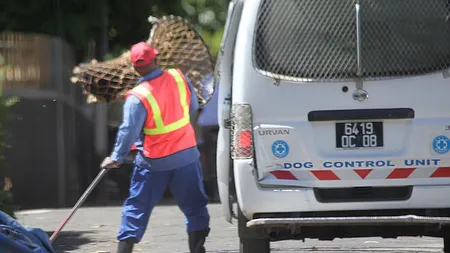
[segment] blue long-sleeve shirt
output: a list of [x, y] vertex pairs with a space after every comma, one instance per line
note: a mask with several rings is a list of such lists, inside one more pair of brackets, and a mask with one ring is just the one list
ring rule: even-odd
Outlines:
[[[144, 106], [136, 96], [130, 95], [125, 101], [123, 108], [123, 119], [118, 131], [114, 149], [110, 157], [115, 161], [122, 163], [124, 159], [128, 154], [133, 144], [136, 144], [136, 147], [139, 151], [134, 162], [137, 166], [151, 170], [169, 170], [182, 167], [194, 162], [199, 159], [200, 155], [197, 147], [193, 147], [162, 158], [150, 159], [142, 155], [143, 147], [143, 137], [144, 139], [143, 129], [147, 114], [147, 112]], [[198, 108], [198, 101], [195, 90], [187, 78], [186, 77], [191, 94], [190, 113], [192, 118]], [[138, 84], [142, 82], [151, 80], [159, 76], [163, 73], [159, 68], [143, 76], [138, 80]]]

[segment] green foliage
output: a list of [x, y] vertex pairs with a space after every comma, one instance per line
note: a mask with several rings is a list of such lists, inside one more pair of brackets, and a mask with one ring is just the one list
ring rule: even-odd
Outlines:
[[7, 190], [2, 188], [1, 190], [0, 188], [0, 210], [4, 212], [14, 218], [16, 218], [14, 214], [14, 212], [18, 210], [18, 206], [14, 204], [12, 194], [10, 190]]
[[220, 42], [222, 38], [224, 26], [226, 19], [227, 13], [227, 9], [229, 1], [223, 0], [183, 0], [181, 4], [184, 12], [183, 16], [188, 18], [196, 27], [199, 31], [210, 49], [211, 54], [215, 57], [217, 56], [220, 45]]
[[184, 12], [184, 16], [189, 17], [192, 23], [197, 25], [201, 30], [205, 30], [209, 32], [213, 32], [217, 30], [222, 28], [225, 22], [227, 13], [228, 1], [224, 0], [184, 0], [181, 2], [181, 6]]
[[[99, 0], [95, 1], [87, 0], [10, 0], [4, 2], [2, 8], [4, 10], [0, 16], [0, 31], [8, 31], [41, 33], [60, 37], [65, 40], [74, 48], [77, 61], [82, 61], [89, 51], [89, 46], [94, 41], [100, 44], [101, 38], [102, 23], [107, 22], [108, 58], [117, 57], [123, 50], [127, 50], [132, 44], [148, 38], [151, 25], [147, 20], [150, 15], [157, 17], [171, 14], [188, 18], [204, 36], [214, 55], [217, 49], [222, 34], [222, 30], [226, 17], [228, 0], [135, 0], [126, 2], [118, 0]], [[107, 20], [104, 20], [102, 13], [106, 13]]]
[[14, 218], [14, 213], [19, 207], [14, 204], [12, 194], [10, 190], [12, 187], [12, 183], [6, 172], [5, 163], [4, 157], [2, 156], [4, 148], [6, 147], [6, 141], [5, 122], [7, 115], [7, 108], [14, 105], [16, 103], [20, 101], [16, 97], [5, 99], [0, 93], [0, 209]]
[[219, 29], [213, 32], [210, 32], [206, 30], [200, 30], [200, 33], [206, 44], [208, 45], [211, 54], [215, 59], [217, 56], [220, 48], [220, 44], [222, 37], [224, 29], [222, 28]]

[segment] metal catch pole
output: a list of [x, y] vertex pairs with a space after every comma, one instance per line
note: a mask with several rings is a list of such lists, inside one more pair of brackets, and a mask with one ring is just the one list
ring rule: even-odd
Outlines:
[[50, 241], [53, 245], [53, 243], [61, 231], [71, 218], [77, 210], [83, 203], [87, 198], [95, 187], [100, 181], [106, 173], [108, 169], [102, 169], [94, 180], [77, 202], [72, 209], [69, 215], [60, 225], [56, 231], [52, 234], [50, 238]]

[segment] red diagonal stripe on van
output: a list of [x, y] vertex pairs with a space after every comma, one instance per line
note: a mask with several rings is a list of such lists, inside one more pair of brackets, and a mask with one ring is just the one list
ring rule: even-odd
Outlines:
[[416, 168], [395, 168], [387, 177], [387, 179], [399, 179], [408, 178], [415, 169]]
[[289, 171], [271, 171], [273, 172], [269, 172], [273, 175], [278, 179], [283, 180], [297, 180], [297, 178]]
[[333, 171], [329, 170], [314, 170], [316, 171], [311, 171], [312, 174], [314, 174], [314, 176], [320, 180], [326, 181], [329, 180], [340, 180], [340, 179]]
[[450, 167], [441, 167], [437, 169], [436, 169], [432, 175], [429, 177], [434, 178], [450, 177]]
[[371, 173], [373, 169], [355, 169], [354, 172], [358, 174], [362, 179], [365, 179], [370, 173], [370, 171]]

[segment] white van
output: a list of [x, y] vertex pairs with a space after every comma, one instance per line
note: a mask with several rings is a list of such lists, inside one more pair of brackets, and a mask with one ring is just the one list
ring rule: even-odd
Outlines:
[[259, 253], [270, 252], [270, 241], [312, 238], [331, 240], [335, 238], [370, 237], [395, 238], [399, 236], [423, 236], [444, 237], [445, 253], [450, 253], [450, 4], [449, 0], [235, 0], [230, 3], [226, 28], [216, 69], [219, 83], [219, 130], [217, 160], [219, 190], [224, 213], [227, 221], [237, 218], [242, 253]]

